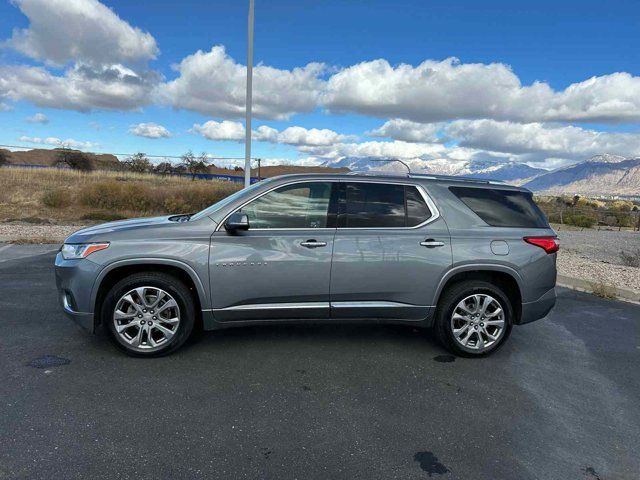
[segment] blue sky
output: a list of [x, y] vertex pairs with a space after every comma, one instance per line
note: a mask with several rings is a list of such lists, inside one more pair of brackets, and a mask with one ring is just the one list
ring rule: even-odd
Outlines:
[[[255, 82], [258, 101], [254, 128], [269, 127], [257, 134], [253, 156], [311, 164], [359, 156], [408, 158], [424, 166], [476, 161], [517, 161], [550, 168], [606, 152], [629, 156], [640, 154], [640, 58], [637, 32], [640, 28], [640, 3], [636, 1], [525, 2], [328, 0], [314, 1], [256, 0], [255, 62], [264, 68]], [[89, 150], [178, 155], [189, 149], [224, 156], [242, 156], [241, 125], [242, 74], [246, 56], [246, 1], [180, 1], [17, 0], [0, 2], [0, 140], [1, 144], [51, 147], [57, 138]], [[191, 63], [176, 71], [176, 65], [191, 58]], [[213, 46], [225, 47], [212, 53]]]

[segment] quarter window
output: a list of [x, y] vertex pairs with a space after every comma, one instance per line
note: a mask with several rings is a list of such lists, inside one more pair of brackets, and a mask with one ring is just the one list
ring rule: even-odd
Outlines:
[[284, 228], [326, 228], [328, 223], [330, 199], [331, 201], [332, 182], [309, 182], [283, 186], [268, 193], [256, 199], [241, 209], [242, 212], [248, 215], [251, 228], [275, 229]]
[[464, 187], [449, 187], [449, 190], [477, 215], [490, 226], [501, 227], [548, 228], [548, 223], [544, 215], [534, 202], [531, 193], [522, 191], [512, 190]]
[[346, 212], [344, 226], [348, 228], [393, 228], [410, 227], [418, 225], [431, 217], [431, 213], [424, 199], [416, 187], [392, 184], [354, 182], [346, 184]]

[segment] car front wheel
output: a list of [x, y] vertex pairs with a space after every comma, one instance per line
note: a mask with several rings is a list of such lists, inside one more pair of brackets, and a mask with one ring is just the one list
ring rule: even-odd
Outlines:
[[464, 356], [482, 356], [494, 351], [500, 347], [506, 340], [510, 333], [513, 321], [513, 309], [510, 301], [501, 288], [488, 282], [480, 281], [466, 281], [454, 285], [445, 292], [439, 302], [434, 325], [436, 335], [441, 344], [454, 353]]
[[113, 286], [104, 301], [101, 317], [117, 346], [133, 356], [159, 356], [168, 354], [179, 348], [189, 338], [195, 323], [195, 311], [193, 299], [187, 286], [177, 278], [160, 272], [149, 272], [130, 275]]

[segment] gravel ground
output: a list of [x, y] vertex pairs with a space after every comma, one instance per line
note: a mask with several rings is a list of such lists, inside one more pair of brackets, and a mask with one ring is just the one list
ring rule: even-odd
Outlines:
[[589, 255], [561, 250], [558, 255], [557, 265], [559, 274], [588, 281], [597, 284], [601, 283], [618, 288], [640, 292], [640, 268], [623, 266], [596, 259]]
[[84, 227], [84, 225], [38, 225], [15, 223], [0, 223], [0, 242], [5, 241], [13, 241], [19, 239], [45, 239], [57, 242], [61, 242], [72, 233]]
[[568, 231], [559, 230], [558, 234], [561, 242], [561, 247], [558, 257], [558, 270], [559, 274], [592, 282], [596, 284], [601, 283], [623, 289], [640, 292], [640, 268], [621, 265], [620, 250], [630, 253], [640, 249], [640, 233], [628, 231], [610, 231], [600, 230]]
[[630, 252], [640, 249], [640, 232], [622, 231], [589, 230], [579, 231], [559, 230], [557, 232], [561, 242], [561, 251], [567, 253], [567, 252], [574, 253], [590, 257], [600, 262], [604, 262], [621, 265], [620, 251]]

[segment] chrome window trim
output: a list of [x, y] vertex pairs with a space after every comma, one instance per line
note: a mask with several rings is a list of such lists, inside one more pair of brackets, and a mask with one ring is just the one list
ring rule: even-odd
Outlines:
[[315, 228], [249, 228], [249, 231], [308, 231], [312, 232], [353, 230], [412, 230], [421, 228], [435, 221], [440, 217], [440, 213], [435, 203], [426, 191], [423, 186], [415, 183], [401, 181], [397, 182], [383, 180], [379, 181], [374, 181], [363, 179], [311, 179], [307, 180], [297, 180], [277, 185], [248, 200], [228, 213], [218, 225], [213, 233], [220, 231], [227, 219], [234, 213], [243, 208], [250, 203], [279, 188], [291, 185], [311, 183], [357, 183], [374, 184], [397, 185], [412, 186], [416, 188], [431, 211], [431, 216], [420, 224], [410, 227], [337, 227], [333, 228], [329, 227]]

